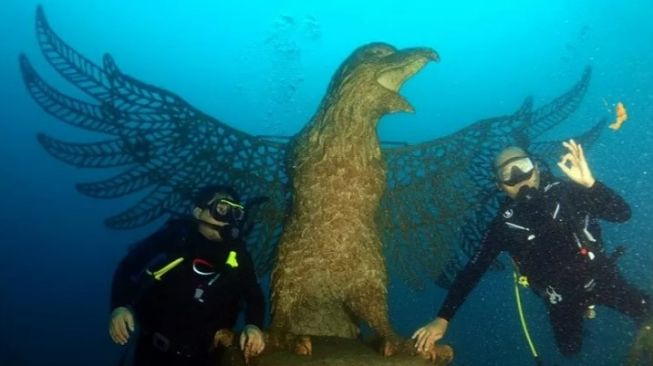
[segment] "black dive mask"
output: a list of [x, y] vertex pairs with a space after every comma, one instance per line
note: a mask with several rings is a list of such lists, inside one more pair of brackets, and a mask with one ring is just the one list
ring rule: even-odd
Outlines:
[[207, 204], [206, 208], [213, 219], [228, 224], [224, 226], [220, 226], [208, 223], [203, 221], [203, 223], [210, 226], [214, 229], [218, 231], [220, 235], [223, 239], [228, 241], [237, 239], [241, 236], [245, 215], [245, 210], [244, 206], [237, 202], [224, 198], [216, 198]]
[[214, 219], [218, 221], [225, 222], [231, 225], [239, 225], [243, 221], [245, 214], [245, 210], [244, 206], [236, 202], [223, 198], [212, 201], [208, 205], [208, 209], [210, 214]]

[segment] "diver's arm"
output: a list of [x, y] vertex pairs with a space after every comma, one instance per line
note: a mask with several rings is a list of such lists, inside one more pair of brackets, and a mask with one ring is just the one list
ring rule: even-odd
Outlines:
[[585, 211], [598, 218], [613, 222], [626, 222], [631, 216], [631, 211], [630, 207], [620, 195], [599, 181], [596, 181], [589, 189], [581, 186], [575, 185], [572, 190], [572, 197], [577, 200], [579, 210]]
[[435, 319], [414, 332], [412, 339], [415, 339], [415, 346], [419, 352], [424, 353], [428, 352], [433, 349], [434, 343], [438, 341], [445, 335], [449, 322], [453, 317], [458, 309], [464, 302], [466, 298], [501, 251], [500, 243], [502, 242], [501, 231], [499, 227], [499, 221], [495, 219], [484, 237], [477, 253], [472, 257], [463, 270], [458, 273]]
[[478, 283], [483, 275], [501, 251], [499, 244], [501, 240], [499, 237], [498, 221], [495, 221], [485, 235], [477, 253], [472, 257], [463, 270], [458, 273], [437, 315], [437, 317], [450, 321], [453, 317], [458, 309], [464, 302], [469, 294], [475, 287]]
[[562, 172], [570, 178], [573, 183], [571, 195], [573, 199], [577, 200], [578, 208], [602, 219], [615, 222], [622, 222], [628, 220], [631, 214], [630, 208], [626, 202], [618, 195], [613, 191], [595, 179], [584, 154], [583, 148], [573, 140], [563, 142], [563, 146], [568, 150], [567, 154], [563, 155], [558, 165]]
[[250, 358], [259, 355], [265, 348], [265, 340], [262, 331], [265, 308], [263, 293], [256, 276], [255, 267], [250, 255], [245, 248], [243, 251], [244, 277], [244, 297], [246, 306], [245, 313], [245, 326], [240, 336], [239, 342], [240, 348], [243, 353], [247, 365], [249, 363]]
[[257, 282], [256, 285], [249, 288], [246, 292], [246, 304], [245, 323], [248, 324], [255, 325], [260, 328], [262, 328], [263, 324], [265, 307], [264, 302], [264, 298], [262, 290], [259, 284]]
[[162, 242], [160, 231], [142, 241], [136, 244], [118, 266], [114, 274], [111, 290], [110, 304], [111, 314], [109, 324], [109, 333], [112, 340], [117, 344], [124, 345], [128, 343], [130, 337], [130, 333], [134, 331], [135, 327], [134, 315], [131, 306], [138, 290], [138, 283], [131, 277], [137, 274], [140, 269], [144, 267], [150, 257], [154, 256]]
[[257, 279], [254, 264], [251, 257], [247, 251], [243, 250], [242, 254], [243, 260], [241, 261], [244, 266], [243, 271], [243, 294], [245, 302], [245, 324], [250, 324], [262, 329], [265, 310], [265, 305], [263, 293]]
[[152, 259], [158, 255], [165, 252], [171, 244], [170, 236], [174, 225], [169, 222], [166, 226], [131, 247], [128, 253], [119, 264], [114, 274], [111, 289], [110, 303], [111, 311], [119, 307], [126, 307], [131, 306], [139, 288], [139, 285], [135, 278], [141, 273]]

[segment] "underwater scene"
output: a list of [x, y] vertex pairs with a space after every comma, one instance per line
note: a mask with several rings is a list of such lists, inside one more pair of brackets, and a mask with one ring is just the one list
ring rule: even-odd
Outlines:
[[0, 312], [2, 365], [481, 365], [653, 365], [653, 224], [653, 85], [653, 1], [647, 0], [354, 1], [3, 0], [0, 4], [1, 51], [0, 124]]

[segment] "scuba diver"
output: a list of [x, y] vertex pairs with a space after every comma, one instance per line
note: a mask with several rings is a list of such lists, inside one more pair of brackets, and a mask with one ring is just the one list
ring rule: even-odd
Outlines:
[[505, 251], [511, 256], [519, 273], [532, 290], [544, 300], [559, 350], [568, 358], [581, 350], [583, 321], [595, 315], [594, 305], [604, 305], [627, 315], [641, 326], [651, 315], [652, 307], [647, 294], [628, 283], [621, 275], [615, 263], [619, 250], [608, 257], [603, 247], [601, 231], [597, 219], [621, 223], [629, 219], [631, 212], [629, 206], [620, 196], [593, 177], [580, 145], [570, 140], [562, 143], [568, 151], [557, 165], [571, 181], [559, 181], [547, 174], [542, 174], [537, 165], [525, 151], [517, 147], [506, 148], [495, 158], [494, 165], [497, 186], [508, 195], [481, 242], [479, 249], [455, 279], [435, 319], [417, 330], [412, 337], [419, 352], [432, 353], [434, 343], [443, 337], [452, 318], [500, 252]]
[[264, 317], [264, 297], [256, 276], [253, 262], [245, 246], [244, 238], [245, 207], [239, 202], [238, 195], [231, 187], [211, 186], [200, 190], [195, 200], [193, 219], [175, 219], [168, 221], [164, 227], [133, 247], [119, 265], [114, 275], [111, 293], [111, 318], [108, 331], [115, 344], [126, 345], [135, 327], [135, 323], [139, 325], [132, 364], [136, 366], [156, 366], [207, 365], [211, 362], [212, 352], [218, 345], [230, 346], [233, 340], [231, 329], [235, 324], [243, 303], [245, 303], [245, 326], [240, 337], [240, 345], [246, 361], [263, 351], [265, 343], [261, 329]]

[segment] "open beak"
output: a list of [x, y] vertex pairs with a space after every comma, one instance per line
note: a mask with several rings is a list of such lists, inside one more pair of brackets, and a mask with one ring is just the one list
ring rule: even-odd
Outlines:
[[396, 109], [411, 112], [415, 109], [399, 94], [399, 91], [404, 82], [421, 70], [429, 61], [439, 62], [439, 55], [433, 50], [428, 48], [414, 48], [400, 51], [387, 57], [394, 59], [390, 63], [391, 65], [380, 72], [377, 81], [381, 86], [395, 93], [403, 105]]

